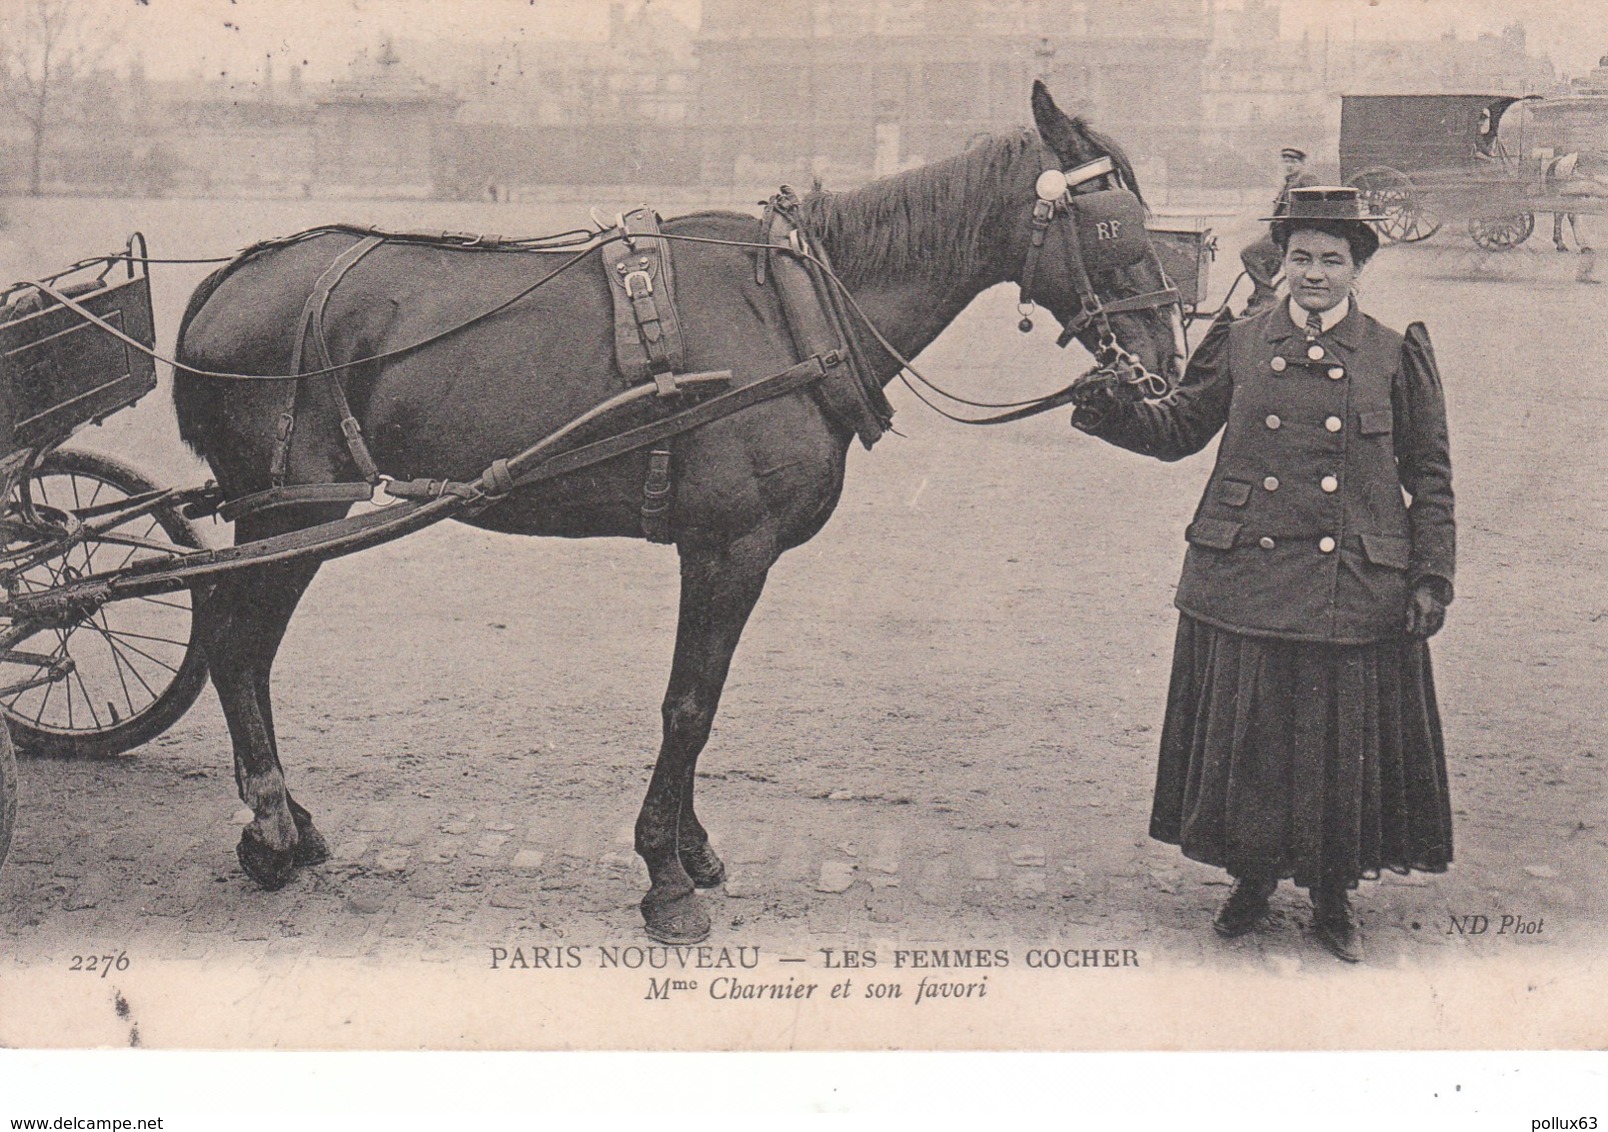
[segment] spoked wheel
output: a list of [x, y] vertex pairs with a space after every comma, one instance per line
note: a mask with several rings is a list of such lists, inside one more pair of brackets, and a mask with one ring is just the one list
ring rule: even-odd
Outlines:
[[[207, 680], [206, 660], [197, 640], [191, 590], [113, 601], [73, 624], [46, 628], [15, 644], [13, 656], [0, 655], [0, 689], [33, 684], [6, 694], [0, 704], [18, 749], [27, 754], [63, 757], [106, 757], [122, 753], [163, 733], [193, 704]], [[40, 559], [38, 551], [50, 547], [38, 531], [20, 525], [7, 533], [6, 564], [18, 562], [21, 555], [34, 560], [7, 579], [14, 593], [45, 591], [75, 579], [131, 565], [176, 549], [202, 546], [192, 525], [172, 508], [132, 516], [79, 542], [63, 539], [62, 551]], [[117, 461], [89, 452], [61, 449], [51, 453], [25, 485], [38, 519], [62, 533], [75, 525], [81, 513], [105, 515], [101, 508], [156, 489], [145, 477]], [[8, 504], [11, 515], [19, 514], [20, 487]]]
[[17, 769], [12, 742], [6, 727], [0, 722], [0, 868], [3, 868], [11, 844], [17, 808]]
[[1475, 243], [1483, 249], [1491, 251], [1506, 251], [1516, 247], [1529, 238], [1534, 229], [1534, 215], [1529, 213], [1477, 218], [1469, 221], [1468, 232]]
[[1423, 193], [1406, 174], [1388, 167], [1376, 167], [1365, 170], [1351, 179], [1351, 186], [1357, 188], [1368, 211], [1386, 217], [1377, 224], [1381, 235], [1393, 242], [1410, 243], [1427, 239], [1441, 228], [1442, 219], [1426, 204]]

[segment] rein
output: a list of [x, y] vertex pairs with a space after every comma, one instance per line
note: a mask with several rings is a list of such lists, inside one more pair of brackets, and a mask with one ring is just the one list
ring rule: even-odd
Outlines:
[[[1069, 257], [1080, 304], [1078, 315], [1064, 325], [1056, 344], [1063, 347], [1094, 323], [1101, 329], [1093, 367], [1067, 386], [1043, 396], [1015, 402], [977, 402], [949, 393], [928, 378], [886, 338], [831, 267], [813, 252], [807, 236], [797, 224], [796, 246], [782, 248], [766, 243], [662, 233], [661, 239], [795, 255], [816, 265], [871, 337], [902, 368], [898, 378], [924, 404], [949, 420], [970, 425], [1007, 423], [1069, 404], [1088, 382], [1103, 379], [1135, 387], [1147, 401], [1171, 396], [1171, 383], [1153, 373], [1119, 343], [1109, 323], [1108, 314], [1179, 304], [1179, 293], [1170, 284], [1161, 290], [1105, 301], [1096, 293], [1085, 264], [1076, 223], [1072, 220], [1074, 189], [1098, 178], [1122, 179], [1108, 156], [1070, 170], [1048, 169], [1037, 179], [1030, 243], [1024, 265], [1018, 306], [1022, 331], [1032, 330], [1030, 290], [1051, 225], [1060, 218], [1068, 238]], [[608, 244], [623, 240], [627, 236], [575, 231], [514, 241], [465, 233], [386, 233], [374, 228], [327, 226], [256, 245], [226, 260], [194, 260], [186, 262], [236, 262], [256, 253], [332, 232], [346, 232], [388, 242], [437, 244], [466, 251], [557, 252], [586, 243], [555, 268], [496, 305], [417, 341], [370, 356], [292, 374], [249, 374], [202, 370], [163, 355], [138, 341], [43, 279], [17, 285], [34, 288], [128, 346], [175, 370], [210, 379], [254, 381], [292, 381], [337, 374], [352, 367], [399, 358], [459, 333], [511, 307]], [[911, 377], [940, 397], [969, 407], [1008, 410], [995, 416], [970, 418], [953, 414], [932, 402], [910, 381]], [[134, 260], [161, 261], [128, 255], [100, 257], [84, 263]], [[1167, 283], [1158, 258], [1147, 242], [1147, 253]]]

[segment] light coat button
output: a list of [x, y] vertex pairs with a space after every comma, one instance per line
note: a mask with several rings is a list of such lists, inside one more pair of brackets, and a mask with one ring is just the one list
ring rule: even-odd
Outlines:
[[1264, 488], [1270, 492], [1275, 491], [1279, 488], [1280, 482], [1277, 477], [1269, 476], [1264, 479], [1263, 484]]
[[1326, 493], [1333, 493], [1338, 490], [1339, 482], [1337, 478], [1332, 475], [1327, 475], [1321, 479], [1320, 484], [1322, 491]]
[[1328, 369], [1327, 375], [1330, 379], [1339, 380], [1343, 378], [1345, 372], [1343, 368], [1339, 366], [1333, 366]]
[[1342, 422], [1340, 418], [1336, 416], [1329, 416], [1324, 423], [1326, 429], [1331, 432], [1339, 432], [1342, 427]]
[[1313, 344], [1308, 348], [1307, 353], [1308, 358], [1314, 361], [1321, 360], [1324, 356], [1324, 350], [1322, 346], [1317, 344]]
[[1265, 422], [1267, 428], [1271, 430], [1276, 430], [1281, 427], [1282, 421], [1277, 415], [1271, 414], [1266, 417]]
[[1288, 363], [1284, 357], [1280, 356], [1276, 356], [1271, 359], [1270, 366], [1272, 370], [1277, 373], [1281, 373], [1286, 370]]
[[1318, 546], [1321, 552], [1326, 554], [1331, 553], [1336, 549], [1336, 542], [1334, 538], [1329, 536], [1324, 536], [1319, 541]]
[[1274, 549], [1275, 545], [1275, 541], [1270, 537], [1264, 536], [1259, 539], [1259, 544], [1262, 549], [1269, 550]]

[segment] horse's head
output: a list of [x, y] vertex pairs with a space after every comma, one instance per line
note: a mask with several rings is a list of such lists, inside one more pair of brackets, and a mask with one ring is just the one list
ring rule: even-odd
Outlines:
[[1099, 369], [1139, 382], [1147, 395], [1158, 396], [1177, 384], [1185, 356], [1181, 306], [1144, 229], [1145, 207], [1130, 162], [1114, 142], [1059, 109], [1042, 82], [1034, 82], [1032, 105], [1042, 146], [1030, 210], [1024, 210], [1014, 244], [1026, 248], [1020, 280], [1025, 330], [1032, 303], [1045, 307], [1063, 324], [1062, 346], [1075, 337], [1095, 357]]

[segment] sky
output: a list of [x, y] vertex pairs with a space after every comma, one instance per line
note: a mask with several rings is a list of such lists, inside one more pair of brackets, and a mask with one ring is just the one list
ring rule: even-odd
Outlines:
[[[376, 45], [388, 35], [401, 39], [437, 37], [506, 42], [513, 39], [600, 39], [607, 28], [608, 0], [74, 0], [103, 5], [125, 53], [139, 53], [152, 78], [177, 78], [226, 71], [235, 76], [259, 74], [263, 59], [272, 56], [281, 75], [289, 64], [303, 65], [309, 79], [339, 77], [358, 50]], [[1608, 51], [1608, 0], [1283, 0], [1283, 31], [1287, 37], [1328, 32], [1334, 38], [1432, 38], [1453, 27], [1464, 39], [1521, 20], [1528, 29], [1532, 53], [1547, 53], [1564, 75], [1583, 75]], [[633, 4], [648, 3], [696, 26], [701, 0], [631, 0]], [[1238, 7], [1244, 0], [1217, 0], [1224, 7]], [[23, 0], [0, 0], [0, 8], [17, 5]], [[1094, 3], [1121, 4], [1124, 0], [1089, 0]]]

